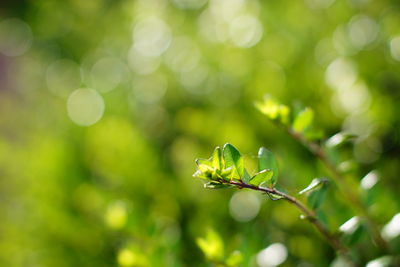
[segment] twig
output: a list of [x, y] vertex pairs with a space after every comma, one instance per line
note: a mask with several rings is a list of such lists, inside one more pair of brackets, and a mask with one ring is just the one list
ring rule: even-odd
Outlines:
[[327, 155], [320, 145], [314, 142], [306, 140], [304, 136], [294, 131], [292, 128], [288, 127], [287, 130], [290, 135], [304, 146], [323, 163], [332, 174], [332, 176], [335, 180], [339, 188], [343, 193], [348, 200], [365, 219], [371, 232], [373, 239], [377, 245], [386, 253], [390, 253], [389, 247], [386, 241], [382, 237], [378, 227], [371, 215], [369, 213], [367, 209], [360, 200], [358, 193], [351, 189], [351, 185], [350, 187], [346, 180], [346, 177], [328, 157]]
[[294, 197], [287, 194], [283, 192], [279, 191], [274, 188], [260, 187], [248, 184], [241, 182], [232, 181], [228, 181], [221, 179], [218, 182], [226, 184], [234, 185], [241, 188], [245, 188], [263, 192], [269, 194], [277, 195], [281, 197], [287, 201], [293, 204], [304, 214], [306, 219], [315, 226], [315, 227], [325, 238], [333, 248], [355, 266], [356, 266], [354, 260], [350, 257], [348, 248], [334, 235], [330, 232], [324, 224], [322, 224], [316, 216], [315, 212], [306, 207], [304, 204]]

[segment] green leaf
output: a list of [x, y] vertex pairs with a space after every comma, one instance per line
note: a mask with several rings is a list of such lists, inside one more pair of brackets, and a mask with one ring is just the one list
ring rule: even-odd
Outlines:
[[270, 181], [273, 175], [273, 171], [269, 169], [265, 169], [257, 173], [251, 178], [250, 183], [251, 184], [257, 186], [263, 185], [264, 184]]
[[243, 256], [241, 252], [239, 251], [233, 251], [228, 257], [225, 262], [228, 266], [233, 266], [231, 267], [239, 266], [239, 265], [243, 260]]
[[211, 161], [210, 161], [206, 159], [198, 159], [197, 158], [196, 163], [198, 167], [198, 170], [203, 173], [206, 173], [215, 171], [215, 167], [212, 165]]
[[211, 182], [204, 184], [204, 187], [210, 189], [223, 189], [232, 187], [231, 185], [227, 184], [218, 183], [214, 182]]
[[223, 169], [223, 161], [221, 148], [218, 145], [214, 150], [212, 158], [210, 159], [212, 166], [219, 170]]
[[279, 105], [279, 117], [281, 122], [286, 125], [289, 123], [290, 108], [288, 106], [284, 105]]
[[256, 108], [262, 113], [268, 117], [272, 120], [274, 120], [278, 118], [279, 112], [279, 103], [278, 103], [270, 98], [268, 96], [263, 102], [259, 102], [255, 103]]
[[263, 147], [261, 147], [258, 152], [258, 170], [260, 171], [264, 170], [269, 169], [272, 171], [273, 175], [270, 180], [270, 186], [274, 186], [277, 181], [279, 171], [277, 162], [275, 158], [272, 153], [267, 149]]
[[316, 190], [312, 192], [308, 195], [308, 203], [312, 209], [318, 209], [319, 207], [325, 199], [327, 190], [327, 186], [323, 186], [318, 190]]
[[293, 123], [292, 127], [295, 132], [301, 133], [305, 131], [306, 129], [310, 127], [314, 118], [314, 114], [313, 110], [309, 108], [306, 108], [298, 114], [295, 119]]
[[193, 175], [193, 177], [203, 179], [210, 180], [211, 178], [211, 174], [204, 173], [199, 170], [197, 170]]
[[233, 145], [229, 144], [225, 144], [223, 148], [223, 154], [225, 162], [226, 167], [229, 167], [233, 166], [234, 168], [234, 173], [238, 175], [233, 175], [233, 178], [239, 179], [243, 177], [244, 171], [244, 161], [240, 153]]
[[328, 180], [323, 178], [314, 178], [311, 183], [304, 189], [299, 192], [299, 194], [302, 194], [310, 192], [318, 189], [326, 183], [328, 182]]
[[207, 259], [213, 261], [220, 261], [223, 259], [224, 251], [224, 246], [223, 242], [221, 238], [214, 230], [210, 229], [209, 229], [206, 234], [206, 238], [197, 238], [196, 241], [197, 244], [204, 254]]
[[247, 170], [245, 169], [244, 168], [244, 173], [242, 179], [242, 181], [246, 184], [248, 184], [252, 178], [249, 174]]

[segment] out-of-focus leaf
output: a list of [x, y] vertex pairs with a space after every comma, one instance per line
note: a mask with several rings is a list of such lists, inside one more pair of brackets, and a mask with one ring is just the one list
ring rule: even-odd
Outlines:
[[325, 199], [327, 190], [327, 186], [323, 186], [317, 190], [311, 192], [308, 196], [308, 202], [309, 206], [313, 209], [318, 209], [319, 207]]
[[347, 133], [339, 132], [328, 139], [325, 143], [326, 146], [329, 147], [334, 147], [339, 146], [357, 137], [356, 135], [349, 133]]
[[373, 260], [369, 262], [368, 262], [366, 266], [369, 267], [377, 266], [381, 267], [398, 266], [393, 264], [395, 264], [395, 260], [393, 257], [393, 256], [386, 255], [386, 256], [381, 257]]
[[197, 238], [196, 241], [197, 244], [204, 254], [207, 259], [213, 261], [220, 261], [223, 259], [224, 253], [224, 245], [222, 240], [220, 236], [213, 230], [209, 229], [206, 234], [205, 238]]
[[313, 110], [309, 108], [306, 108], [298, 114], [295, 119], [292, 126], [293, 130], [300, 133], [304, 132], [307, 128], [311, 126], [314, 117], [314, 113]]
[[313, 127], [308, 127], [303, 133], [304, 137], [308, 140], [318, 140], [324, 138], [324, 132], [320, 129], [316, 129]]
[[258, 110], [272, 120], [278, 120], [282, 123], [284, 124], [288, 124], [289, 122], [290, 107], [283, 105], [274, 100], [269, 96], [266, 96], [263, 102], [256, 102], [255, 105]]
[[228, 257], [225, 262], [227, 265], [232, 267], [239, 266], [239, 265], [243, 260], [243, 256], [241, 252], [239, 251], [233, 251]]
[[322, 186], [326, 183], [328, 182], [328, 180], [323, 178], [314, 178], [311, 183], [305, 188], [298, 193], [301, 194], [302, 194], [310, 192], [320, 188]]
[[261, 186], [266, 183], [270, 182], [270, 181], [273, 176], [273, 171], [270, 169], [266, 169], [257, 173], [251, 178], [250, 183], [251, 184], [257, 186]]
[[268, 97], [266, 97], [266, 99], [262, 102], [256, 102], [255, 105], [258, 110], [272, 120], [276, 119], [278, 117], [279, 113], [279, 103], [275, 102], [275, 101]]
[[328, 225], [328, 218], [326, 214], [321, 210], [317, 210], [316, 212], [316, 216], [319, 221], [323, 223], [321, 224]]
[[347, 234], [345, 233], [342, 238], [342, 239], [345, 244], [349, 246], [353, 246], [359, 242], [362, 238], [366, 232], [366, 228], [362, 225], [358, 225], [354, 231], [354, 232]]
[[270, 184], [268, 185], [273, 186], [277, 182], [279, 169], [278, 170], [278, 165], [276, 160], [272, 153], [267, 149], [263, 147], [261, 147], [258, 152], [258, 170], [260, 171], [264, 170], [269, 169], [272, 171], [273, 175], [270, 180]]
[[235, 175], [231, 178], [235, 179], [239, 179], [243, 177], [244, 169], [244, 161], [240, 153], [233, 145], [229, 144], [225, 144], [223, 148], [223, 155], [225, 162], [226, 167], [231, 167], [233, 165], [234, 169], [233, 173], [235, 170], [237, 175]]

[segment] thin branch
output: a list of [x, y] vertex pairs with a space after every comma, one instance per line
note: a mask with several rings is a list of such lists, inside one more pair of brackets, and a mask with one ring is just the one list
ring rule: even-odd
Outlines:
[[287, 194], [283, 192], [279, 191], [274, 188], [260, 187], [248, 184], [241, 182], [231, 181], [227, 181], [222, 179], [218, 182], [226, 184], [234, 185], [241, 188], [245, 188], [263, 192], [269, 194], [277, 195], [281, 197], [287, 201], [293, 204], [304, 214], [306, 219], [315, 226], [315, 227], [325, 238], [333, 248], [335, 250], [344, 257], [350, 262], [356, 265], [351, 257], [350, 257], [348, 248], [333, 234], [330, 232], [324, 224], [322, 224], [316, 216], [315, 212], [306, 207], [303, 203], [294, 197]]
[[332, 176], [337, 183], [339, 188], [344, 194], [344, 195], [352, 205], [353, 205], [366, 221], [371, 232], [373, 239], [378, 246], [386, 253], [390, 253], [389, 247], [386, 241], [382, 237], [378, 227], [371, 215], [369, 213], [367, 209], [360, 200], [358, 193], [351, 189], [351, 187], [346, 180], [346, 177], [329, 158], [323, 149], [320, 145], [314, 142], [306, 140], [304, 136], [294, 131], [292, 128], [288, 127], [287, 130], [290, 135], [304, 146], [323, 163], [326, 167], [332, 174]]

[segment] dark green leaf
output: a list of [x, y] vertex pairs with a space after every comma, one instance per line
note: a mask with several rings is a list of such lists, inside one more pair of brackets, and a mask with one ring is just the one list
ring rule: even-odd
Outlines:
[[308, 202], [309, 206], [313, 209], [317, 209], [322, 203], [324, 200], [326, 196], [327, 188], [326, 186], [322, 186], [321, 188], [312, 192], [308, 195]]

